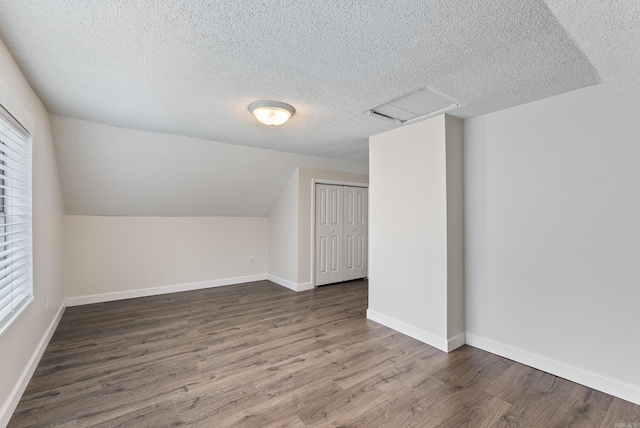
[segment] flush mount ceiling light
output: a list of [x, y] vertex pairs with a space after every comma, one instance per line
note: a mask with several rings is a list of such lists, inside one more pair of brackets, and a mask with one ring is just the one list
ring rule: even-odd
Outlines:
[[290, 105], [285, 103], [274, 101], [257, 101], [252, 103], [248, 107], [250, 112], [253, 113], [257, 120], [262, 123], [271, 127], [282, 125], [295, 113], [295, 109]]

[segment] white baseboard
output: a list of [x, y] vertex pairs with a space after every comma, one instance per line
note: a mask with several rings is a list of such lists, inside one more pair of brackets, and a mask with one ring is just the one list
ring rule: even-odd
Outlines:
[[466, 343], [475, 347], [507, 358], [529, 366], [600, 391], [640, 405], [640, 388], [629, 384], [594, 373], [536, 354], [498, 342], [471, 334], [466, 333]]
[[64, 301], [55, 316], [51, 322], [18, 380], [18, 381], [0, 410], [0, 427], [7, 426], [32, 376], [35, 371], [42, 356], [61, 319], [65, 309]]
[[273, 275], [268, 274], [266, 279], [277, 284], [297, 292], [310, 290], [314, 288], [313, 284], [311, 282], [299, 284], [295, 283]]
[[465, 333], [461, 333], [448, 339], [448, 352], [450, 352], [466, 344], [466, 335]]
[[165, 294], [186, 291], [217, 287], [257, 281], [266, 280], [268, 276], [265, 274], [254, 275], [191, 283], [166, 286], [107, 293], [73, 297], [67, 297], [66, 304], [68, 307], [82, 305], [134, 298]]
[[266, 279], [277, 284], [292, 290], [294, 291], [298, 291], [297, 286], [297, 284], [279, 277], [269, 274], [268, 273]]
[[411, 337], [445, 352], [449, 352], [449, 344], [447, 340], [420, 329], [401, 321], [375, 311], [371, 309], [367, 309], [367, 318], [378, 323]]
[[306, 291], [311, 290], [315, 288], [312, 282], [306, 282], [308, 283], [304, 283], [298, 284], [297, 289], [298, 287], [297, 291]]

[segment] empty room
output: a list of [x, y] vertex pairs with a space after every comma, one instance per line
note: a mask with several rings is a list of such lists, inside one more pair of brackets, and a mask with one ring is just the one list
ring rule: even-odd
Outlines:
[[587, 427], [640, 428], [640, 120], [640, 5], [637, 1], [477, 0], [336, 1], [98, 0], [36, 1], [0, 1], [0, 427]]

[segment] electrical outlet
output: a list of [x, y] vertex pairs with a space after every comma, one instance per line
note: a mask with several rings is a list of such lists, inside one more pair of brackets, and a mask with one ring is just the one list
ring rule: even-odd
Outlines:
[[254, 258], [252, 255], [249, 259], [250, 264], [253, 264], [254, 262]]

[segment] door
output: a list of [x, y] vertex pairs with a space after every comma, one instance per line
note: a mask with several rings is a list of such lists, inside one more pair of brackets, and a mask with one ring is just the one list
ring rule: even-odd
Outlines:
[[342, 281], [342, 247], [343, 199], [343, 186], [325, 185], [316, 185], [316, 240], [315, 244], [316, 266], [315, 285], [322, 285]]
[[367, 277], [368, 260], [367, 223], [368, 201], [367, 189], [357, 187], [321, 184], [316, 184], [315, 211], [316, 224], [315, 229], [315, 286]]
[[367, 241], [367, 188], [351, 187], [345, 186], [343, 190], [344, 197], [343, 244], [343, 281], [367, 277], [367, 250], [368, 246]]

